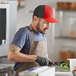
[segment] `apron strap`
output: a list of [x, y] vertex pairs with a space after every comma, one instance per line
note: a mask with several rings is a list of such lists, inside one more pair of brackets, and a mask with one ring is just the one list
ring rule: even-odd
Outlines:
[[31, 32], [31, 39], [33, 42], [33, 29], [31, 24], [29, 27], [29, 28]]
[[[33, 29], [31, 24], [29, 27], [29, 28], [31, 32], [31, 48], [33, 45], [34, 47], [34, 44], [33, 39], [34, 41], [33, 34]], [[31, 49], [30, 47], [30, 52], [31, 50]]]
[[30, 31], [33, 31], [32, 25], [29, 26]]

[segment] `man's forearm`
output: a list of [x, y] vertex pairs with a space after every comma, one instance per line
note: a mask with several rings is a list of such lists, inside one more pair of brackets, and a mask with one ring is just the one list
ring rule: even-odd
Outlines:
[[16, 62], [34, 62], [36, 59], [36, 55], [29, 55], [18, 52], [17, 52], [13, 54], [12, 53], [11, 51], [9, 55], [8, 53], [8, 60], [10, 60]]

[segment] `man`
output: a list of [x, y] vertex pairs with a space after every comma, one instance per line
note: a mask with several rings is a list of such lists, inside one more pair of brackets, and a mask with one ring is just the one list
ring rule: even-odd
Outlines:
[[20, 71], [24, 70], [37, 66], [46, 66], [53, 65], [53, 63], [52, 62], [48, 60], [46, 52], [47, 52], [47, 47], [45, 35], [47, 29], [49, 29], [50, 23], [55, 23], [59, 22], [55, 19], [54, 20], [54, 16], [53, 9], [52, 8], [46, 5], [40, 5], [36, 8], [35, 9], [33, 13], [33, 17], [32, 22], [30, 25], [31, 26], [24, 27], [19, 29], [15, 35], [15, 36], [12, 42], [8, 55], [8, 60], [11, 60], [17, 63], [15, 64], [14, 68], [15, 72], [16, 70], [16, 76]]

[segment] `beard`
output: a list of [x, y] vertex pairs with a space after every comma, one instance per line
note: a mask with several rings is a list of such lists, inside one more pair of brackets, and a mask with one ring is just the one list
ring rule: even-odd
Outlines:
[[45, 29], [41, 29], [40, 27], [40, 23], [39, 21], [36, 27], [38, 31], [39, 32], [43, 34], [46, 34], [46, 31], [45, 33], [46, 29], [45, 27]]

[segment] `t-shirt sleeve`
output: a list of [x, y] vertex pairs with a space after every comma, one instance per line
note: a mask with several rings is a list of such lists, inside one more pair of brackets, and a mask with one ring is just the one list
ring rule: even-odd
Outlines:
[[15, 35], [11, 44], [14, 44], [20, 47], [21, 48], [25, 45], [26, 39], [26, 31], [22, 28], [18, 30]]

